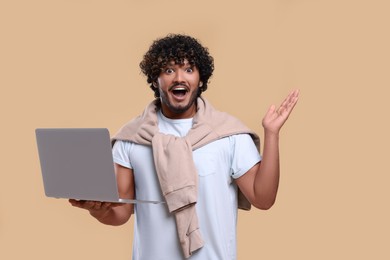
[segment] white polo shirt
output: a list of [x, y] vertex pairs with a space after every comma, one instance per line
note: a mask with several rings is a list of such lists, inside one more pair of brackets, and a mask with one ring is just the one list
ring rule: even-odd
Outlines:
[[[216, 259], [221, 260], [236, 259], [236, 232], [237, 210], [237, 187], [234, 180], [244, 174], [252, 167], [262, 159], [248, 133], [223, 138], [193, 151], [193, 158], [199, 175], [198, 190], [198, 199], [196, 207], [202, 237], [205, 242], [204, 247], [194, 253], [189, 259], [194, 260], [205, 260]], [[135, 219], [133, 253], [133, 260], [184, 260], [177, 234], [174, 216], [169, 213], [165, 204], [135, 204]], [[164, 200], [161, 191], [154, 166], [152, 150], [150, 146], [141, 145], [123, 141], [117, 141], [114, 146], [113, 151], [114, 162], [128, 168], [133, 169], [135, 181], [135, 190], [136, 198], [142, 200]], [[183, 119], [175, 120], [167, 118], [158, 112], [158, 125], [161, 133], [184, 137], [192, 127], [192, 119]]]

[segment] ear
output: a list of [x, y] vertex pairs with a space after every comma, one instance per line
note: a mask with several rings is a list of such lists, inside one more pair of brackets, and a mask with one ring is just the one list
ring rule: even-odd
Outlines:
[[203, 86], [203, 82], [201, 80], [199, 83], [199, 87], [202, 87]]
[[153, 86], [156, 88], [158, 88], [158, 83], [154, 81], [153, 83], [152, 81]]

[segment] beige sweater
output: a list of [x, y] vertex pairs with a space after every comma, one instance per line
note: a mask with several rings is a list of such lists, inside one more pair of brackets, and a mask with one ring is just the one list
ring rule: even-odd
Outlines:
[[[112, 145], [117, 140], [125, 140], [139, 144], [152, 146], [154, 161], [161, 189], [167, 204], [169, 211], [175, 215], [177, 230], [184, 256], [187, 258], [195, 251], [201, 248], [204, 243], [201, 237], [195, 207], [197, 196], [198, 186], [197, 188], [198, 175], [193, 160], [192, 151], [218, 139], [236, 134], [247, 133], [251, 135], [258, 149], [260, 148], [260, 141], [258, 136], [237, 119], [226, 113], [220, 112], [214, 109], [208, 101], [202, 98], [198, 98], [197, 103], [197, 112], [193, 119], [193, 125], [186, 137], [177, 137], [170, 135], [159, 133], [157, 118], [157, 110], [158, 112], [157, 100], [153, 101], [145, 110], [142, 115], [125, 124], [112, 139]], [[249, 210], [251, 205], [239, 190], [238, 207], [241, 209]]]

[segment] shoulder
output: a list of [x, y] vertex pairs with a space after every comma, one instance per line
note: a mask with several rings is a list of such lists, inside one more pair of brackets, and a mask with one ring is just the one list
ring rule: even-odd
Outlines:
[[241, 134], [236, 134], [229, 136], [228, 137], [230, 145], [232, 150], [237, 149], [248, 149], [246, 148], [252, 149], [254, 146], [259, 151], [258, 146], [256, 142], [258, 140], [252, 136], [252, 134], [247, 133], [243, 133]]
[[252, 140], [251, 134], [247, 133], [239, 133], [241, 134], [237, 134], [231, 135], [228, 137], [231, 142], [238, 143], [254, 143], [253, 138]]
[[113, 151], [126, 151], [126, 152], [130, 151], [134, 143], [130, 142], [131, 141], [121, 140], [115, 140], [115, 141], [113, 145]]

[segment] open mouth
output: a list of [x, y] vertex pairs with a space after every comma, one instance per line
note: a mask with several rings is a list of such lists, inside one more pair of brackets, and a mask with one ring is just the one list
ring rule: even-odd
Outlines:
[[187, 90], [185, 87], [176, 87], [173, 89], [172, 90], [173, 95], [178, 96], [176, 97], [181, 97], [185, 96], [188, 91]]

